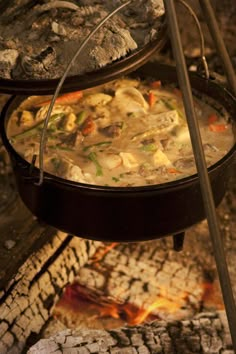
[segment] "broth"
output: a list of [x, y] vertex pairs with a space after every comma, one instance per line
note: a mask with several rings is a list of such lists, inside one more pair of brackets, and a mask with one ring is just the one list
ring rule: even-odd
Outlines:
[[[180, 90], [172, 86], [165, 86], [159, 81], [133, 79], [127, 77], [87, 90], [66, 94], [58, 98], [54, 106], [49, 122], [44, 159], [44, 170], [52, 174], [73, 181], [89, 184], [121, 187], [150, 185], [164, 183], [183, 178], [196, 173], [195, 163]], [[49, 105], [50, 97], [31, 96], [22, 102], [18, 108], [11, 115], [8, 126], [8, 136], [16, 151], [24, 157], [27, 161], [31, 162], [33, 155], [39, 155], [39, 143], [43, 125]], [[234, 143], [234, 137], [228, 114], [224, 108], [208, 97], [198, 98], [194, 96], [195, 111], [198, 118], [207, 165], [211, 166], [219, 160], [230, 150]]]

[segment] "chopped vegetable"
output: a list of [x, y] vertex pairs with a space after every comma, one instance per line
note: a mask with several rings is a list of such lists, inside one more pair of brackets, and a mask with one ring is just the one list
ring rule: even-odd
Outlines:
[[103, 141], [101, 142], [95, 143], [84, 147], [83, 150], [84, 151], [86, 151], [93, 147], [97, 147], [110, 145], [112, 142], [113, 141]]
[[208, 116], [208, 124], [212, 124], [218, 121], [218, 116], [216, 114], [212, 114]]
[[210, 131], [215, 132], [223, 132], [229, 127], [225, 124], [210, 124], [209, 127]]
[[167, 171], [169, 173], [177, 174], [181, 174], [182, 172], [174, 168], [168, 168]]
[[[18, 134], [17, 134], [11, 138], [12, 140], [13, 141], [22, 139], [36, 135], [38, 133], [39, 129], [43, 128], [44, 122], [43, 120], [32, 127]], [[50, 126], [50, 124], [58, 121], [64, 117], [64, 113], [59, 113], [50, 117], [48, 125], [49, 128]]]
[[84, 136], [90, 135], [91, 133], [95, 131], [96, 125], [92, 118], [90, 117], [88, 117], [84, 122], [81, 127], [81, 131]]
[[181, 118], [184, 119], [185, 119], [183, 113], [171, 102], [169, 101], [171, 100], [161, 99], [160, 98], [160, 102], [162, 102], [168, 109], [172, 110], [176, 110]]
[[58, 150], [67, 151], [74, 151], [74, 149], [72, 148], [60, 145], [56, 145], [52, 146], [53, 145], [47, 147], [53, 150], [57, 150], [58, 148]]
[[[84, 96], [82, 91], [76, 91], [74, 92], [68, 93], [61, 96], [56, 99], [55, 104], [70, 104], [75, 103]], [[47, 100], [42, 102], [41, 102], [35, 105], [35, 107], [41, 107], [45, 105], [47, 105], [51, 103], [51, 100]]]
[[89, 160], [93, 162], [96, 168], [96, 176], [103, 176], [103, 172], [102, 167], [99, 163], [97, 159], [97, 154], [95, 152], [91, 152], [87, 157]]
[[76, 124], [79, 125], [79, 126], [83, 124], [88, 115], [89, 114], [85, 111], [82, 111], [77, 114]]
[[113, 176], [112, 179], [113, 181], [118, 182], [120, 181], [120, 179], [116, 177]]
[[151, 143], [152, 144], [143, 145], [141, 148], [142, 151], [151, 152], [155, 151], [157, 150], [157, 146], [155, 144]]
[[153, 107], [156, 101], [156, 97], [154, 93], [153, 92], [149, 92], [148, 101], [150, 107]]
[[150, 86], [154, 89], [157, 88], [159, 89], [160, 88], [162, 84], [160, 80], [156, 80], [156, 81], [151, 82]]

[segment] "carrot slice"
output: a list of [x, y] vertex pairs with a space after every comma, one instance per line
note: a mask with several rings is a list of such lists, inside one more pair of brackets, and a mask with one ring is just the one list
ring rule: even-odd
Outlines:
[[155, 104], [156, 100], [156, 97], [154, 93], [152, 92], [150, 92], [148, 98], [148, 102], [150, 107], [151, 107]]
[[153, 81], [150, 85], [153, 89], [158, 88], [160, 88], [162, 84], [160, 80], [155, 80], [157, 81]]
[[168, 170], [168, 173], [172, 173], [181, 174], [182, 172], [174, 168], [168, 168], [167, 172]]
[[[77, 92], [72, 92], [62, 95], [56, 99], [55, 103], [58, 104], [69, 104], [77, 102], [77, 100], [78, 100], [83, 97], [83, 92], [81, 91], [75, 91]], [[51, 103], [51, 100], [48, 100], [41, 102], [35, 105], [35, 107], [41, 107], [47, 105]]]
[[216, 122], [218, 120], [218, 116], [216, 114], [212, 114], [208, 116], [208, 124], [212, 124]]
[[222, 132], [224, 131], [229, 127], [225, 124], [211, 124], [210, 123], [209, 128], [212, 132]]
[[96, 126], [92, 118], [88, 117], [84, 122], [82, 125], [82, 127], [81, 131], [84, 136], [86, 136], [90, 134], [94, 131]]

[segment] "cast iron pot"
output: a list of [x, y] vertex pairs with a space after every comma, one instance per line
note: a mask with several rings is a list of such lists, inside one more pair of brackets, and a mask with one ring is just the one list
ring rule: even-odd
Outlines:
[[[44, 180], [42, 185], [37, 185], [39, 178], [39, 169], [32, 166], [16, 153], [6, 137], [6, 126], [11, 113], [25, 97], [17, 97], [10, 100], [2, 112], [1, 129], [3, 142], [11, 158], [19, 193], [23, 201], [33, 214], [46, 223], [66, 232], [85, 238], [106, 241], [132, 242], [148, 240], [177, 234], [205, 218], [204, 208], [200, 188], [198, 176], [194, 175], [180, 180], [163, 184], [137, 187], [106, 187], [83, 184], [62, 179], [48, 173], [44, 173]], [[225, 193], [228, 181], [234, 165], [236, 152], [236, 144], [232, 149], [219, 161], [208, 169], [216, 206], [220, 203]], [[208, 81], [191, 73], [190, 78], [192, 87], [203, 93], [218, 100], [228, 111], [233, 119], [236, 120], [236, 99], [225, 89], [211, 80]], [[174, 67], [150, 63], [139, 69], [136, 73], [141, 77], [152, 77], [169, 82], [177, 82], [176, 72]]]

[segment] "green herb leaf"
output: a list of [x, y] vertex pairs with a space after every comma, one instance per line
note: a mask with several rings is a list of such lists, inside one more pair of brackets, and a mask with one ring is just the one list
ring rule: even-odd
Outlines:
[[152, 144], [143, 145], [141, 148], [142, 151], [149, 152], [153, 152], [157, 150], [157, 146], [155, 144], [151, 143]]
[[[11, 141], [23, 139], [27, 137], [30, 137], [36, 135], [39, 131], [39, 130], [43, 128], [44, 124], [44, 120], [42, 121], [41, 121], [32, 127], [20, 133], [15, 135], [16, 136], [11, 137]], [[51, 116], [49, 120], [48, 126], [49, 128], [51, 124], [56, 122], [63, 118], [66, 115], [63, 113], [59, 113]]]
[[95, 164], [96, 168], [96, 176], [103, 176], [102, 166], [99, 163], [97, 159], [97, 156], [95, 152], [92, 152], [86, 157]]
[[113, 181], [118, 182], [120, 181], [120, 179], [116, 177], [113, 176], [112, 179]]

